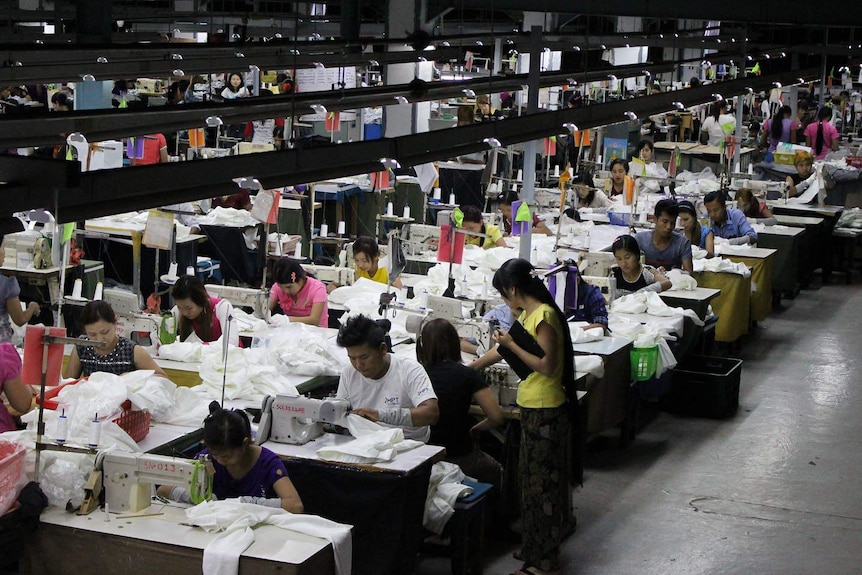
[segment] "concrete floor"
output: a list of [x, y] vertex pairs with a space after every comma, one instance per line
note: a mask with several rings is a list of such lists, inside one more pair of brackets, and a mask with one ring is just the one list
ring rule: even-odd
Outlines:
[[[842, 284], [815, 287], [788, 301], [742, 341], [741, 349], [732, 355], [744, 359], [739, 411], [728, 420], [691, 419], [661, 413], [645, 427], [626, 450], [611, 440], [589, 450], [584, 486], [574, 492], [578, 530], [562, 547], [563, 573], [583, 575], [812, 574], [862, 574], [862, 442], [862, 287]], [[518, 546], [492, 542], [486, 556], [485, 575], [509, 574], [520, 565], [510, 555]], [[420, 575], [449, 574], [448, 561], [423, 557], [416, 572]]]

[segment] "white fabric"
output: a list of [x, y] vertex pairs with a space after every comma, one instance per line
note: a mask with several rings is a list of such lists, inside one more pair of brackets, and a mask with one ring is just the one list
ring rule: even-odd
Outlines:
[[166, 344], [159, 347], [158, 354], [159, 358], [169, 360], [187, 363], [199, 363], [201, 358], [202, 345], [197, 342], [185, 341], [187, 342], [175, 342], [170, 344]]
[[271, 525], [287, 530], [324, 539], [330, 542], [333, 548], [336, 575], [350, 575], [352, 567], [352, 544], [351, 527], [316, 516], [293, 514], [283, 510], [253, 504], [241, 503], [236, 500], [203, 502], [186, 510], [187, 523], [203, 528], [207, 532], [223, 532], [204, 549], [202, 570], [205, 575], [234, 575], [238, 573], [239, 557], [254, 540], [253, 527], [264, 524]]
[[[659, 317], [668, 317], [681, 315], [689, 317], [697, 325], [703, 325], [703, 322], [693, 310], [676, 307], [671, 307], [664, 302], [659, 295], [653, 292], [640, 292], [619, 297], [611, 303], [611, 311], [615, 314], [636, 314], [645, 313], [652, 316]], [[613, 326], [609, 326], [613, 332], [618, 331]]]
[[600, 327], [586, 329], [570, 323], [569, 326], [569, 330], [571, 335], [572, 343], [586, 343], [601, 340], [604, 336], [604, 329]]
[[387, 292], [387, 285], [372, 280], [368, 278], [358, 278], [351, 286], [341, 286], [332, 291], [328, 297], [330, 303], [343, 305], [350, 300], [367, 300], [371, 299], [375, 305], [378, 305], [379, 294]]
[[322, 459], [336, 462], [368, 465], [376, 463], [392, 461], [397, 454], [424, 445], [421, 441], [405, 439], [402, 428], [385, 426], [381, 423], [376, 423], [354, 414], [349, 414], [346, 419], [346, 425], [350, 432], [356, 439], [343, 444], [326, 446], [317, 450], [317, 455]]
[[620, 322], [619, 320], [615, 321], [612, 317], [609, 323], [613, 323], [612, 331], [616, 334], [632, 339], [634, 348], [649, 348], [658, 346], [659, 352], [655, 376], [659, 377], [666, 371], [676, 366], [677, 362], [668, 344], [663, 335], [651, 326], [627, 321]]
[[671, 281], [672, 287], [667, 291], [689, 291], [693, 290], [697, 287], [697, 283], [696, 279], [689, 275], [678, 269], [672, 269], [665, 274], [666, 278]]
[[604, 362], [602, 357], [597, 355], [588, 355], [582, 356], [578, 355], [574, 357], [575, 372], [588, 373], [600, 378], [604, 376]]
[[344, 367], [337, 346], [326, 337], [325, 333], [315, 326], [310, 326], [299, 323], [289, 323], [279, 328], [257, 332], [251, 347], [263, 349], [278, 361], [279, 372], [311, 376], [324, 375], [339, 375]]
[[223, 381], [225, 386], [225, 397], [229, 399], [241, 398], [253, 401], [260, 401], [266, 395], [276, 395], [280, 393], [297, 394], [296, 388], [280, 373], [275, 360], [267, 348], [229, 348], [226, 373], [221, 343], [201, 346], [201, 364], [199, 372], [203, 383], [193, 389], [213, 398], [221, 398]]
[[735, 117], [729, 114], [720, 114], [717, 122], [714, 116], [708, 116], [701, 125], [701, 131], [706, 131], [708, 134], [708, 141], [707, 145], [712, 146], [717, 146], [724, 141], [726, 133], [722, 127], [724, 124], [735, 124], [736, 120]]
[[446, 524], [454, 513], [454, 506], [458, 498], [472, 494], [473, 488], [461, 483], [466, 477], [459, 466], [448, 462], [437, 462], [432, 466], [423, 519], [423, 527], [436, 534], [441, 534]]
[[[233, 314], [233, 306], [228, 300], [222, 299], [216, 305], [214, 309], [214, 316], [218, 319], [223, 337], [226, 332], [228, 334], [230, 346], [239, 346], [239, 335], [240, 329], [235, 319], [232, 318]], [[181, 315], [176, 304], [171, 311], [171, 312], [178, 327]], [[228, 328], [229, 317], [230, 320], [229, 333]]]
[[199, 224], [208, 225], [218, 225], [228, 227], [255, 227], [259, 222], [253, 218], [248, 210], [231, 208], [217, 207], [198, 219]]
[[[398, 407], [405, 408], [417, 407], [426, 400], [437, 398], [428, 375], [424, 368], [415, 360], [398, 356], [389, 355], [390, 365], [385, 375], [376, 381], [361, 375], [351, 364], [345, 365], [340, 378], [337, 394], [338, 398], [347, 399], [353, 408], [368, 408], [373, 409]], [[426, 426], [403, 427], [405, 437], [426, 442], [430, 436], [430, 427]]]
[[721, 258], [711, 258], [707, 259], [697, 259], [693, 260], [693, 268], [694, 272], [699, 272], [708, 271], [724, 273], [733, 273], [741, 275], [745, 277], [750, 277], [751, 273], [749, 268], [743, 263], [733, 262], [729, 260]]
[[695, 245], [692, 245], [692, 259], [695, 260], [703, 259], [707, 258], [708, 254], [707, 250]]

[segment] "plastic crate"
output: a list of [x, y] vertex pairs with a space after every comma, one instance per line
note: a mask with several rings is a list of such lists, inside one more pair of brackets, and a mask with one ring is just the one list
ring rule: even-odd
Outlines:
[[636, 381], [645, 381], [653, 378], [656, 372], [658, 357], [658, 345], [650, 348], [635, 348], [630, 351], [631, 374], [631, 378]]
[[15, 502], [24, 484], [24, 467], [26, 451], [25, 446], [19, 443], [8, 441], [0, 441], [0, 515], [5, 514]]
[[775, 152], [773, 155], [775, 164], [786, 165], [793, 165], [795, 154], [793, 153], [783, 153]]
[[126, 405], [129, 401], [123, 403], [124, 412], [112, 421], [127, 433], [135, 442], [139, 442], [147, 436], [150, 430], [151, 416], [148, 411], [131, 411]]
[[680, 414], [700, 417], [719, 418], [728, 417], [734, 413], [738, 405], [742, 365], [741, 359], [693, 355], [686, 358], [675, 370], [672, 389], [668, 403], [669, 410]]
[[632, 213], [628, 212], [620, 212], [608, 211], [607, 213], [610, 225], [626, 226], [630, 225]]
[[845, 158], [845, 160], [848, 166], [858, 169], [862, 169], [862, 156], [849, 156]]

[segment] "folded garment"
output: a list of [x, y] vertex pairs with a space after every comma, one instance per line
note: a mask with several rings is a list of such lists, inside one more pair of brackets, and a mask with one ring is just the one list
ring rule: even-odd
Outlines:
[[578, 355], [574, 357], [575, 371], [581, 373], [588, 373], [600, 378], [604, 376], [604, 363], [602, 357], [597, 355]]
[[405, 439], [402, 429], [382, 426], [355, 414], [349, 414], [346, 419], [347, 426], [351, 433], [356, 439], [347, 443], [323, 447], [317, 450], [317, 455], [323, 459], [337, 462], [357, 464], [369, 464], [392, 461], [398, 453], [424, 445], [421, 441]]
[[672, 269], [664, 275], [671, 281], [672, 285], [669, 291], [690, 291], [697, 287], [697, 283], [696, 279], [689, 275], [678, 269]]
[[604, 336], [604, 332], [603, 328], [597, 327], [595, 328], [585, 329], [569, 323], [569, 327], [572, 343], [584, 343], [601, 340]]
[[746, 277], [750, 277], [751, 273], [749, 268], [743, 263], [739, 262], [733, 262], [729, 260], [721, 258], [709, 258], [711, 259], [693, 260], [693, 267], [695, 272], [699, 272], [708, 271], [722, 273], [733, 273]]
[[472, 493], [472, 488], [462, 483], [466, 476], [458, 465], [442, 461], [435, 463], [432, 467], [428, 490], [426, 497], [425, 510], [423, 518], [423, 526], [434, 533], [441, 534], [446, 524], [454, 513], [454, 506], [458, 498]]

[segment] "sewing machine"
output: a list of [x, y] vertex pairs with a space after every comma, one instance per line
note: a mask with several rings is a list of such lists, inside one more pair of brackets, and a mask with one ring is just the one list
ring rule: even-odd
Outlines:
[[281, 443], [302, 445], [322, 435], [324, 431], [324, 424], [341, 424], [351, 408], [347, 400], [332, 397], [323, 399], [280, 394], [276, 396], [266, 396], [263, 401], [262, 412], [256, 443], [261, 444], [269, 439]]
[[268, 292], [265, 290], [250, 288], [244, 288], [214, 284], [206, 284], [205, 286], [207, 291], [211, 296], [226, 300], [236, 307], [250, 307], [254, 309], [253, 313], [255, 317], [262, 319], [266, 318], [268, 307]]
[[581, 275], [607, 277], [611, 268], [615, 263], [615, 258], [613, 253], [609, 252], [590, 252], [579, 254], [577, 266], [581, 273]]
[[153, 484], [183, 487], [189, 491], [193, 504], [209, 499], [211, 492], [213, 471], [206, 458], [193, 460], [148, 454], [112, 451], [100, 453], [97, 457], [96, 468], [101, 469], [106, 508], [112, 513], [135, 513], [148, 507], [151, 503]]
[[139, 78], [135, 80], [135, 87], [139, 92], [151, 94], [159, 94], [164, 92], [164, 85], [163, 80], [159, 79], [145, 78]]
[[355, 280], [355, 270], [352, 268], [320, 265], [314, 264], [303, 264], [303, 268], [317, 279], [325, 283], [335, 283], [342, 286], [347, 285], [352, 285]]
[[501, 406], [512, 406], [517, 405], [517, 391], [520, 379], [506, 362], [499, 362], [483, 369], [482, 374], [492, 393], [498, 400]]
[[[131, 313], [117, 313], [117, 334], [128, 339], [144, 347], [158, 346], [160, 339], [160, 330], [163, 319], [161, 315], [143, 312]], [[169, 333], [175, 333], [174, 318], [169, 316], [165, 321], [167, 322], [166, 329]], [[146, 337], [141, 334], [148, 334]]]
[[491, 326], [479, 317], [473, 318], [465, 316], [461, 300], [450, 298], [428, 295], [428, 312], [426, 316], [419, 316], [409, 317], [405, 325], [407, 331], [419, 335], [424, 323], [432, 319], [440, 318], [445, 319], [454, 325], [459, 337], [471, 338], [483, 343], [488, 350], [491, 346]]
[[409, 238], [405, 240], [406, 247], [409, 255], [416, 255], [429, 250], [436, 252], [441, 231], [441, 228], [437, 226], [421, 224], [411, 224], [404, 229], [409, 228]]

